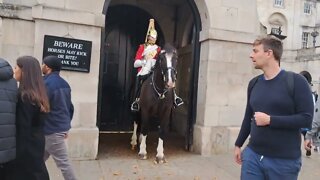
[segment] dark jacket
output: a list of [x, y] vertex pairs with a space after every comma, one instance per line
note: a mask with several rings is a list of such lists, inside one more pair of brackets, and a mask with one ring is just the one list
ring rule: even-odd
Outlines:
[[17, 158], [15, 162], [15, 166], [13, 175], [15, 180], [48, 180], [49, 178], [48, 172], [44, 160], [45, 140], [43, 130], [43, 122], [45, 118], [45, 114], [40, 111], [40, 107], [31, 102], [26, 100], [24, 102], [19, 95], [17, 106]]
[[64, 132], [68, 131], [71, 127], [71, 120], [73, 116], [73, 112], [74, 110], [73, 105], [71, 101], [71, 89], [68, 83], [61, 77], [60, 78], [59, 72], [55, 71], [43, 77], [44, 79], [50, 104], [50, 111], [45, 121], [44, 129], [44, 133], [47, 135], [55, 133]]
[[13, 76], [13, 72], [12, 68], [7, 61], [0, 58], [0, 164], [8, 162], [16, 158], [16, 130], [15, 121], [16, 115], [17, 89], [17, 83]]

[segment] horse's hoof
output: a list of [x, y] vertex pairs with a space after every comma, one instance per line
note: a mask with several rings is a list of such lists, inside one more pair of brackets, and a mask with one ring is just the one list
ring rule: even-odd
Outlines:
[[147, 154], [138, 154], [139, 158], [142, 160], [146, 160], [147, 158]]
[[166, 157], [156, 157], [155, 161], [153, 162], [156, 164], [162, 164], [167, 162], [165, 158]]
[[136, 145], [132, 145], [131, 147], [132, 148], [130, 149], [134, 151], [136, 149]]

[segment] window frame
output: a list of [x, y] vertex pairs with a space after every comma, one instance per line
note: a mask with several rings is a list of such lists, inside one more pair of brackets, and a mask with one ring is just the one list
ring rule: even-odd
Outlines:
[[284, 0], [274, 0], [274, 6], [277, 7], [284, 7]]
[[311, 15], [312, 13], [312, 4], [310, 2], [306, 1], [305, 0], [303, 10], [304, 14]]
[[306, 48], [308, 48], [308, 42], [310, 33], [308, 32], [302, 32], [301, 40], [301, 44], [303, 49]]

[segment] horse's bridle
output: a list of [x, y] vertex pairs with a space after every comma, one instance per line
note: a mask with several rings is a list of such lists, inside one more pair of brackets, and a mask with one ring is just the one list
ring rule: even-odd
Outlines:
[[[163, 89], [158, 88], [154, 80], [154, 74], [156, 73], [152, 73], [152, 75], [151, 82], [154, 90], [157, 94], [159, 98], [159, 99], [163, 99], [165, 98], [165, 94], [167, 93], [170, 88], [166, 88], [166, 87]], [[166, 71], [169, 75], [168, 71], [171, 70], [172, 70], [175, 75], [177, 74], [177, 72], [175, 68], [173, 67], [168, 67], [164, 69], [163, 69], [161, 65], [162, 63], [162, 58], [159, 58], [159, 64], [161, 72], [163, 79], [164, 83], [165, 81], [165, 73]], [[162, 93], [158, 92], [162, 90], [163, 91]], [[176, 76], [175, 78], [174, 81], [176, 80]]]

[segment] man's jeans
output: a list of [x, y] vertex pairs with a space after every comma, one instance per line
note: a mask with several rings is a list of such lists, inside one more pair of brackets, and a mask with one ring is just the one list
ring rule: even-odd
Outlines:
[[57, 166], [61, 171], [65, 180], [76, 180], [76, 178], [72, 167], [68, 158], [67, 149], [67, 147], [65, 143], [65, 136], [67, 132], [63, 132], [59, 133], [56, 133], [48, 135], [45, 136], [45, 149], [44, 160], [46, 161], [49, 157], [51, 155], [55, 162]]
[[271, 158], [260, 155], [256, 153], [248, 147], [243, 150], [242, 155], [241, 180], [297, 180], [299, 172], [301, 168], [301, 158], [295, 159], [289, 159]]

